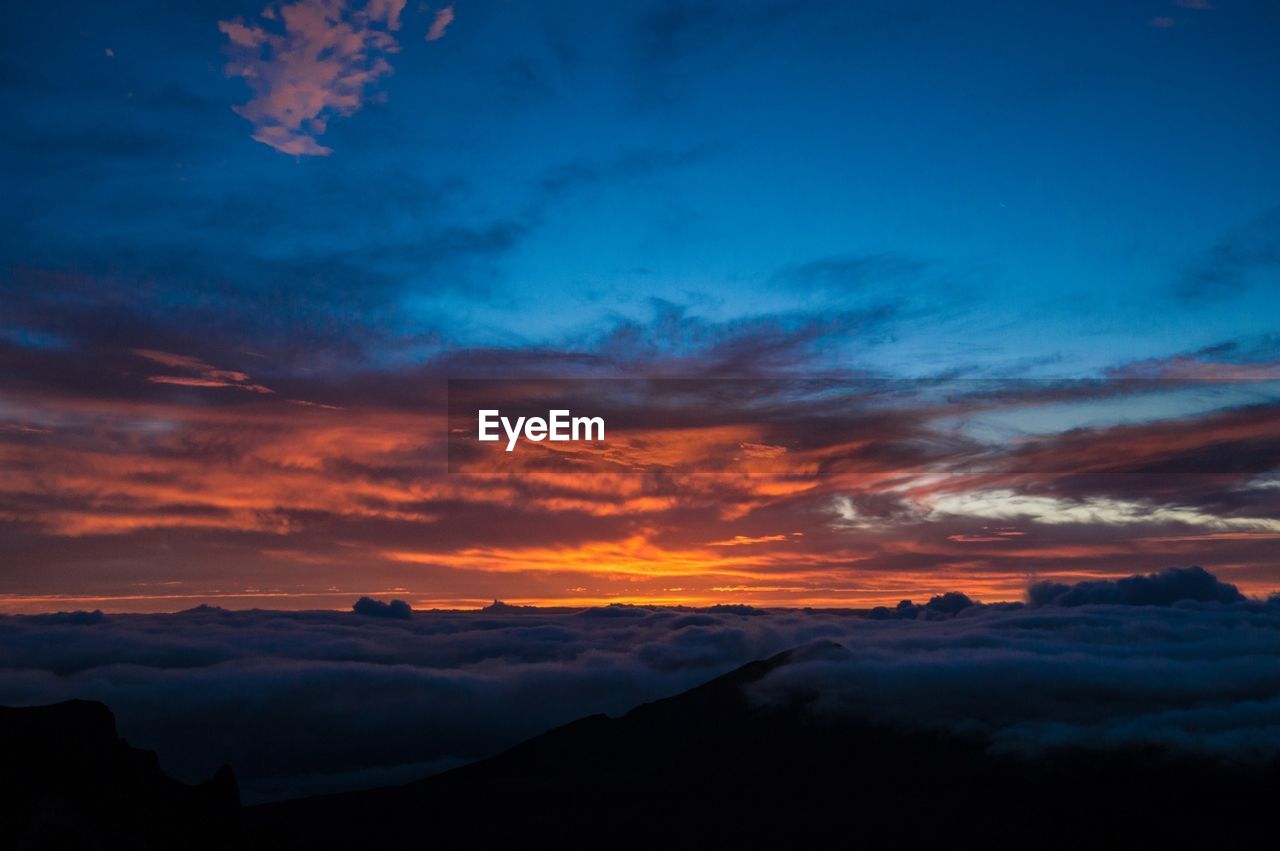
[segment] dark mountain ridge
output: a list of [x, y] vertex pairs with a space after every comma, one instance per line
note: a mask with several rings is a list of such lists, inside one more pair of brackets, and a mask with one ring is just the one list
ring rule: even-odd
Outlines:
[[100, 702], [72, 700], [55, 705], [0, 709], [0, 830], [0, 848], [27, 849], [210, 849], [235, 847], [243, 842], [239, 822], [239, 797], [232, 769], [223, 766], [210, 781], [192, 787], [165, 776], [155, 753], [131, 747], [118, 736], [113, 714]]
[[984, 737], [915, 729], [815, 710], [815, 695], [798, 692], [762, 703], [752, 686], [787, 665], [842, 658], [851, 652], [833, 642], [817, 642], [754, 662], [681, 694], [639, 706], [622, 717], [589, 716], [536, 737], [498, 756], [402, 786], [300, 799], [240, 809], [229, 768], [197, 787], [164, 777], [154, 754], [132, 748], [117, 737], [113, 716], [100, 704], [78, 700], [52, 706], [0, 710], [0, 745], [4, 746], [2, 848], [299, 849], [493, 845], [519, 841], [559, 847], [659, 847], [921, 845], [962, 841], [997, 847], [1060, 848], [1134, 846], [1274, 847], [1270, 814], [1280, 776], [1278, 763], [1234, 764], [1151, 748], [1065, 749], [1028, 757], [993, 752]]
[[823, 716], [810, 710], [811, 695], [797, 694], [787, 703], [759, 704], [750, 697], [750, 686], [781, 665], [849, 653], [842, 645], [822, 641], [757, 661], [677, 696], [643, 705], [619, 718], [592, 715], [534, 738], [501, 755], [405, 786], [270, 804], [246, 811], [261, 848], [365, 847], [426, 837], [448, 843], [486, 844], [534, 839], [563, 846], [709, 846], [775, 844], [852, 845], [866, 842], [920, 845], [959, 838], [999, 847], [1063, 847], [1205, 843], [1271, 847], [1270, 803], [1280, 788], [1278, 764], [1236, 765], [1149, 748], [1056, 751], [1033, 758], [993, 754], [984, 738], [904, 729], [856, 718]]

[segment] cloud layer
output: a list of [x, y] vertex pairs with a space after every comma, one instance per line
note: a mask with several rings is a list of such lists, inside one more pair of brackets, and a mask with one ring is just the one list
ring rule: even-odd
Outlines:
[[[251, 801], [407, 780], [502, 750], [549, 727], [592, 713], [622, 713], [638, 703], [677, 693], [752, 660], [817, 640], [839, 641], [849, 653], [792, 665], [760, 683], [760, 701], [809, 694], [816, 712], [858, 712], [898, 723], [985, 732], [1002, 746], [1035, 749], [1062, 743], [1154, 742], [1240, 759], [1280, 752], [1280, 608], [1275, 601], [1203, 602], [1163, 594], [1161, 606], [1080, 605], [982, 606], [956, 594], [889, 619], [833, 611], [765, 611], [735, 606], [701, 610], [616, 606], [571, 612], [498, 606], [477, 613], [417, 612], [409, 619], [355, 613], [194, 610], [172, 615], [0, 617], [0, 704], [35, 704], [77, 697], [103, 700], [116, 711], [124, 735], [135, 745], [159, 750], [167, 770], [189, 779], [206, 776], [223, 761], [233, 764]], [[1201, 579], [1190, 573], [1147, 578], [1168, 587]]]

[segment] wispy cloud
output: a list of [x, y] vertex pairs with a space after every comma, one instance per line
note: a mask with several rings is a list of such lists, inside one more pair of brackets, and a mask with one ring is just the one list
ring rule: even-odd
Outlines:
[[1280, 521], [1264, 517], [1221, 517], [1193, 507], [1156, 504], [1148, 500], [1126, 500], [1103, 497], [1092, 497], [1080, 500], [1041, 495], [1020, 494], [1010, 490], [974, 491], [940, 495], [934, 498], [932, 509], [939, 514], [1001, 520], [1029, 519], [1042, 524], [1071, 524], [1128, 526], [1133, 525], [1170, 525], [1188, 528], [1206, 528], [1211, 530], [1280, 533]]
[[426, 35], [426, 41], [436, 41], [444, 37], [447, 29], [455, 17], [454, 7], [452, 4], [437, 11]]
[[775, 534], [755, 537], [739, 535], [729, 539], [707, 543], [707, 546], [714, 547], [747, 546], [758, 544], [784, 542], [788, 540], [790, 536], [783, 534]]
[[227, 75], [241, 77], [249, 84], [254, 97], [234, 110], [254, 125], [253, 138], [284, 153], [296, 155], [328, 155], [333, 150], [320, 144], [316, 137], [324, 133], [332, 115], [349, 116], [364, 106], [368, 87], [393, 71], [386, 58], [400, 49], [393, 32], [398, 31], [405, 0], [371, 0], [360, 7], [347, 0], [300, 0], [266, 6], [256, 23], [239, 18], [219, 22], [219, 29], [228, 37], [231, 60], [225, 68]]
[[1176, 291], [1181, 298], [1191, 301], [1231, 297], [1256, 285], [1258, 276], [1262, 273], [1274, 270], [1280, 263], [1280, 205], [1271, 208], [1242, 226], [1228, 233], [1212, 245], [1203, 257], [1187, 271]]
[[269, 394], [275, 392], [260, 384], [254, 383], [248, 374], [239, 371], [220, 369], [197, 358], [160, 351], [143, 349], [135, 349], [134, 354], [158, 364], [190, 373], [186, 375], [166, 375], [150, 376], [147, 380], [153, 383], [212, 388], [231, 387], [258, 393]]

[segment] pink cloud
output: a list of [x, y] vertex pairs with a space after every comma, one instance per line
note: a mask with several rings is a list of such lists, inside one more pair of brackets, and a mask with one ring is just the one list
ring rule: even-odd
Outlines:
[[1133, 378], [1174, 380], [1202, 380], [1219, 382], [1242, 381], [1280, 381], [1280, 360], [1233, 363], [1208, 359], [1195, 355], [1179, 355], [1173, 357], [1152, 359], [1134, 362], [1123, 368], [1112, 371], [1112, 375], [1120, 379]]
[[1209, 10], [1214, 8], [1213, 4], [1207, 0], [1174, 0], [1174, 5], [1183, 8], [1199, 10]]
[[437, 11], [427, 33], [426, 38], [427, 41], [435, 41], [441, 39], [445, 34], [448, 27], [455, 18], [454, 7], [452, 4]]
[[1173, 18], [1165, 16], [1154, 17], [1150, 22], [1150, 26], [1157, 28], [1171, 28], [1175, 26], [1175, 22]]
[[278, 3], [263, 10], [259, 23], [247, 22], [240, 18], [219, 22], [219, 30], [228, 37], [231, 60], [225, 69], [228, 76], [239, 76], [247, 82], [254, 96], [246, 103], [233, 109], [255, 126], [252, 138], [281, 152], [296, 155], [327, 155], [332, 152], [315, 138], [324, 133], [332, 115], [349, 116], [363, 107], [367, 88], [393, 71], [385, 57], [398, 51], [399, 45], [392, 33], [399, 29], [405, 0], [371, 0], [359, 7], [350, 0], [297, 0], [291, 3]]
[[240, 371], [219, 369], [197, 358], [155, 350], [143, 349], [134, 349], [133, 354], [163, 366], [182, 370], [195, 374], [191, 376], [178, 376], [164, 375], [147, 377], [149, 382], [156, 383], [196, 387], [231, 387], [252, 392], [268, 394], [275, 393], [271, 389], [253, 382], [249, 375]]

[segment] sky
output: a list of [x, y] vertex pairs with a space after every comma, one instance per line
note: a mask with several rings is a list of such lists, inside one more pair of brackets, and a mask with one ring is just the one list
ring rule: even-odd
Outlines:
[[[1029, 580], [1075, 581], [1198, 564], [1256, 597], [1280, 589], [1273, 553], [1280, 534], [1280, 322], [1280, 72], [1274, 3], [1191, 0], [1075, 4], [675, 2], [559, 3], [302, 0], [282, 3], [129, 3], [12, 8], [0, 40], [0, 159], [0, 611], [175, 611], [206, 602], [232, 608], [346, 608], [361, 594], [403, 598], [416, 607], [477, 607], [491, 600], [581, 606], [611, 601], [869, 607], [959, 590], [986, 601], [1020, 599]], [[617, 466], [583, 475], [525, 469], [478, 475], [448, 465], [448, 381], [472, 379], [733, 379], [766, 396], [779, 422], [716, 395], [627, 420]], [[780, 466], [702, 470], [708, 459], [742, 456]], [[844, 388], [838, 404], [801, 391], [815, 377]], [[992, 463], [979, 475], [961, 475], [976, 451]]]

